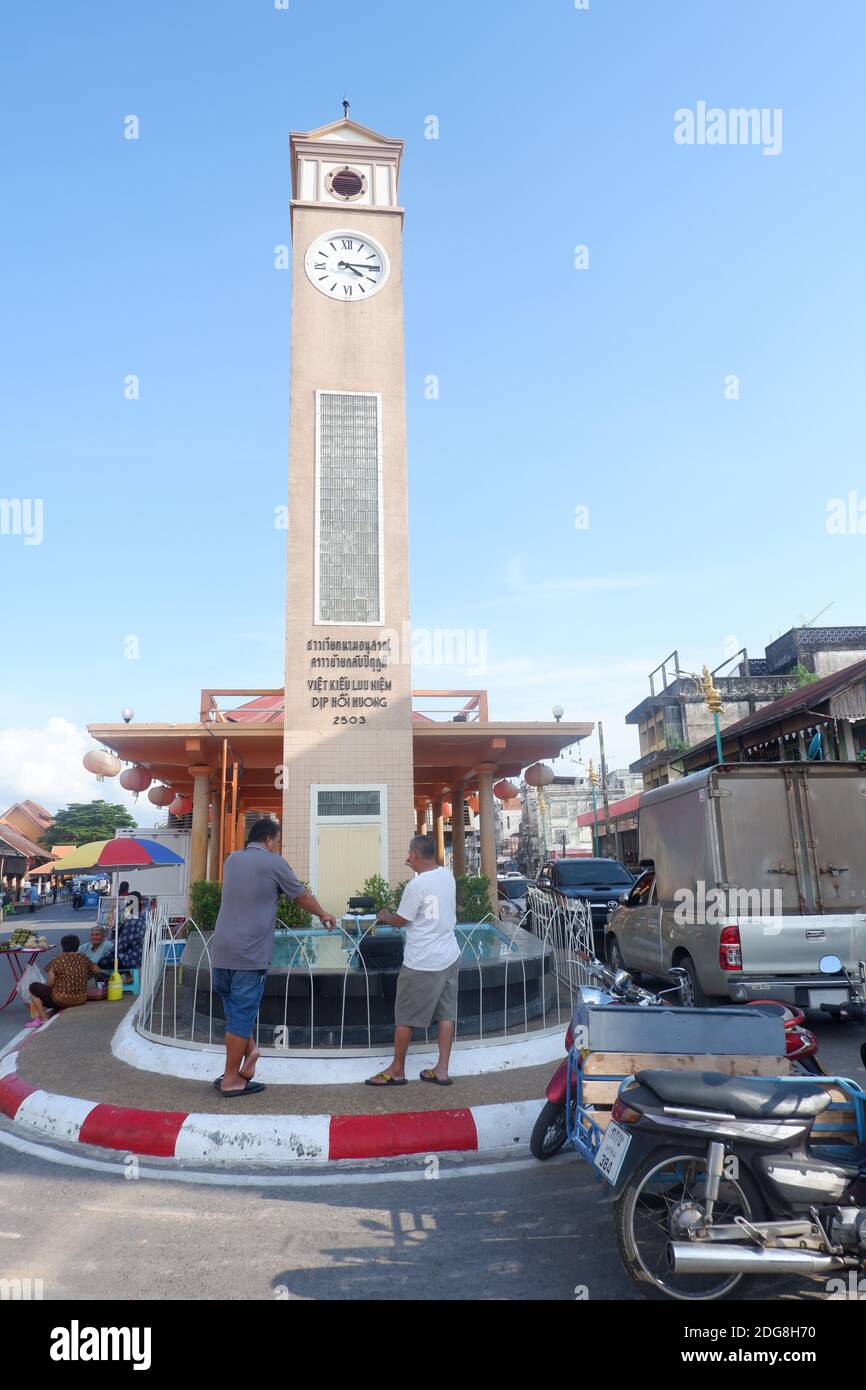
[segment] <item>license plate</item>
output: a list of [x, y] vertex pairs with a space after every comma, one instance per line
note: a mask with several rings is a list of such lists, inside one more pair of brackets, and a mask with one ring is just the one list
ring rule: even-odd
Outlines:
[[833, 1005], [843, 1005], [848, 1002], [849, 994], [846, 989], [824, 990], [809, 990], [809, 1007], [819, 1009], [823, 1003]]
[[611, 1185], [615, 1185], [632, 1137], [617, 1124], [611, 1121], [608, 1125], [594, 1161], [595, 1165]]

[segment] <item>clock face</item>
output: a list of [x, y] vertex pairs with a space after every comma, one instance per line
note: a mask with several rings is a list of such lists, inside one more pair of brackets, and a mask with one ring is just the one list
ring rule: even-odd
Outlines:
[[312, 242], [305, 256], [306, 275], [317, 290], [335, 300], [347, 303], [358, 303], [370, 298], [387, 282], [390, 267], [386, 253], [377, 243], [367, 236], [352, 230], [338, 230], [321, 235]]

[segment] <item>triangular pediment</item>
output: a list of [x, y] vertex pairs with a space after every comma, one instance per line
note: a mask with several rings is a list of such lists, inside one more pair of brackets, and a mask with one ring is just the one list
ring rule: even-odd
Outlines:
[[380, 145], [391, 142], [390, 138], [382, 135], [349, 119], [343, 118], [307, 133], [303, 138], [309, 141], [330, 141], [363, 145]]

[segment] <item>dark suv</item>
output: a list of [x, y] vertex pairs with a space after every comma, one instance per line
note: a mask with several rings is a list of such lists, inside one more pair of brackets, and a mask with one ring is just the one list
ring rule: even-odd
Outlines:
[[568, 897], [581, 899], [590, 905], [594, 938], [596, 943], [596, 955], [603, 948], [605, 928], [609, 911], [618, 906], [621, 895], [631, 890], [635, 878], [624, 865], [612, 858], [567, 858], [547, 863], [540, 871], [536, 885], [540, 889]]

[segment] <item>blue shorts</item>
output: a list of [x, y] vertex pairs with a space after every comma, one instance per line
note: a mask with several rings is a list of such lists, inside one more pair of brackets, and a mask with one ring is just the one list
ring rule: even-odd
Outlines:
[[214, 968], [212, 972], [213, 987], [222, 1000], [226, 1022], [226, 1032], [238, 1037], [249, 1038], [252, 1034], [267, 978], [267, 970], [237, 970]]

